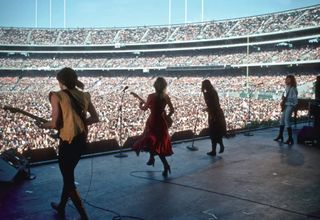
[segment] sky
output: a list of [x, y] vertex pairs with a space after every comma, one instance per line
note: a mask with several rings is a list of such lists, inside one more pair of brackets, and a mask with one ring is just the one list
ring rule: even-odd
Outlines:
[[[169, 25], [169, 2], [171, 1], [171, 24], [178, 24], [185, 23], [185, 2], [187, 2], [187, 22], [202, 22], [202, 1], [204, 2], [204, 10], [203, 17], [204, 21], [227, 19], [270, 13], [320, 4], [320, 0], [5, 0], [0, 0], [0, 26], [5, 27], [36, 27], [50, 28], [50, 1], [51, 1], [51, 28], [64, 28], [64, 1], [66, 2], [66, 27], [71, 28], [94, 27], [124, 27], [154, 25]], [[36, 1], [38, 10], [36, 15]]]

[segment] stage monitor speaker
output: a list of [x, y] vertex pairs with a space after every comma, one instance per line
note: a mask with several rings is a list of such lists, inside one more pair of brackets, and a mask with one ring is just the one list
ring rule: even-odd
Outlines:
[[5, 151], [0, 155], [0, 182], [13, 182], [18, 173], [26, 170], [26, 166], [28, 162], [25, 158], [14, 149], [10, 149]]

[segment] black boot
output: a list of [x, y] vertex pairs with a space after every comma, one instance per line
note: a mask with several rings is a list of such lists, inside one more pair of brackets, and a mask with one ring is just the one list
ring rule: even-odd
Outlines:
[[212, 143], [212, 151], [207, 153], [207, 155], [212, 156], [216, 156], [216, 143]]
[[61, 205], [57, 203], [53, 202], [50, 203], [52, 204], [50, 204], [53, 209], [56, 210], [58, 216], [63, 217], [65, 214], [65, 208], [61, 207]]
[[60, 203], [51, 202], [51, 207], [56, 210], [58, 215], [60, 216], [64, 216], [65, 214], [65, 209], [69, 196], [69, 194], [66, 189], [63, 189], [61, 196]]
[[155, 160], [154, 155], [150, 153], [150, 155], [149, 159], [146, 164], [146, 165], [151, 166], [151, 165], [154, 166]]
[[72, 190], [70, 193], [70, 197], [72, 201], [79, 213], [81, 217], [81, 220], [88, 220], [88, 217], [83, 205], [83, 204], [79, 195], [77, 191], [78, 190]]
[[162, 172], [162, 176], [167, 177], [169, 172], [170, 173], [171, 173], [171, 169], [170, 166], [167, 161], [165, 156], [159, 156], [159, 157], [162, 162], [164, 167], [164, 171]]
[[220, 154], [224, 152], [224, 148], [225, 148], [223, 143], [222, 138], [219, 142], [220, 148], [219, 152]]
[[290, 145], [294, 144], [294, 141], [292, 135], [292, 128], [290, 127], [287, 128], [288, 134], [288, 140], [284, 143]]
[[278, 141], [283, 142], [283, 137], [284, 125], [281, 125], [280, 128], [278, 136], [274, 139], [274, 141]]

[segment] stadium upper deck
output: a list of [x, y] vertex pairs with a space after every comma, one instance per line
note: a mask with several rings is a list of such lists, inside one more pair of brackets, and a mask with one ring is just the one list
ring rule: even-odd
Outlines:
[[193, 23], [180, 25], [162, 26], [151, 26], [118, 28], [92, 29], [45, 29], [23, 28], [0, 28], [0, 45], [4, 45], [53, 46], [70, 46], [79, 45], [84, 46], [107, 45], [111, 45], [115, 47], [121, 47], [124, 45], [136, 45], [172, 43], [202, 41], [217, 39], [231, 38], [252, 35], [262, 35], [273, 33], [280, 33], [288, 31], [300, 30], [316, 28], [319, 34], [320, 20], [320, 5], [316, 5], [310, 7], [281, 12], [241, 18], [200, 23]]

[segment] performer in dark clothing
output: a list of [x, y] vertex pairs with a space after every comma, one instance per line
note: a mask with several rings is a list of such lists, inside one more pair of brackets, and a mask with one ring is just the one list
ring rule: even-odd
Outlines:
[[316, 79], [315, 86], [315, 99], [318, 101], [320, 101], [320, 75], [318, 75]]
[[218, 94], [216, 90], [214, 88], [209, 80], [204, 80], [202, 83], [202, 91], [204, 95], [204, 99], [207, 106], [208, 107], [204, 110], [208, 112], [208, 121], [209, 127], [210, 137], [212, 144], [212, 151], [208, 152], [207, 154], [211, 156], [216, 156], [216, 146], [218, 142], [220, 146], [220, 149], [219, 153], [223, 153], [224, 151], [224, 146], [222, 138], [226, 133], [226, 124], [225, 117], [223, 111], [220, 106]]

